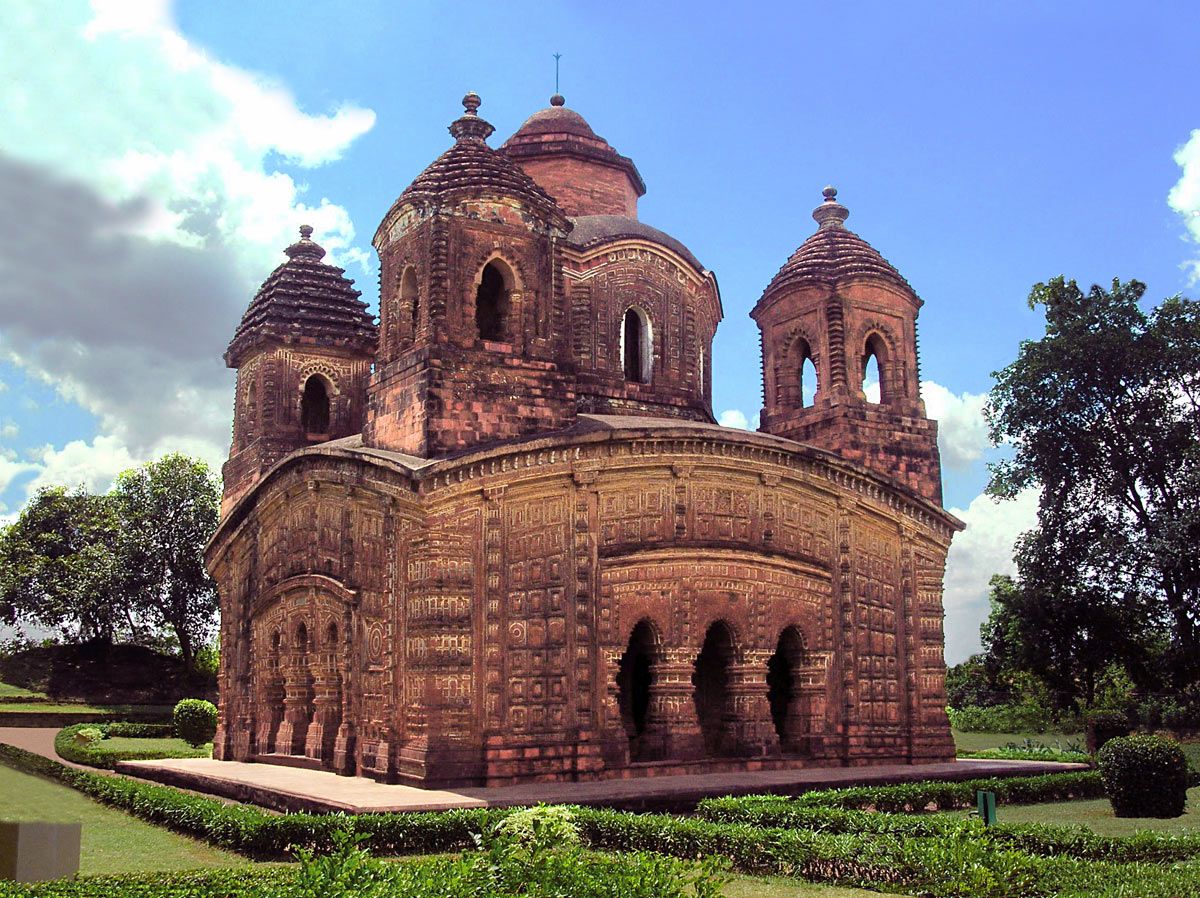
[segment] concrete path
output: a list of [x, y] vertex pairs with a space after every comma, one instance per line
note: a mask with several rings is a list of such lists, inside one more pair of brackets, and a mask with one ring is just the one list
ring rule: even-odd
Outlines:
[[367, 812], [443, 810], [453, 808], [523, 806], [540, 803], [567, 803], [641, 810], [688, 810], [704, 797], [762, 793], [795, 794], [817, 788], [933, 780], [959, 780], [993, 776], [1014, 776], [1088, 769], [1085, 765], [1026, 761], [964, 760], [937, 764], [716, 773], [650, 777], [571, 783], [535, 783], [504, 787], [428, 790], [406, 785], [387, 785], [362, 777], [344, 777], [327, 772], [267, 764], [195, 759], [121, 762], [119, 772], [279, 810]]
[[0, 727], [0, 742], [49, 758], [67, 766], [100, 774], [109, 774], [113, 771], [80, 765], [61, 758], [55, 750], [54, 743], [55, 737], [61, 728], [54, 727]]

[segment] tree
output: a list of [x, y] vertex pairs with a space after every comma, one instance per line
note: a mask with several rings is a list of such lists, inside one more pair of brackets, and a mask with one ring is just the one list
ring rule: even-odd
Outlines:
[[0, 620], [11, 624], [22, 620], [61, 630], [68, 637], [111, 644], [119, 631], [132, 624], [123, 589], [122, 565], [119, 554], [119, 524], [114, 505], [109, 497], [91, 495], [81, 489], [70, 492], [60, 487], [40, 489], [14, 523], [0, 531]]
[[219, 486], [209, 467], [202, 461], [174, 453], [118, 476], [112, 493], [122, 522], [122, 554], [126, 570], [126, 584], [135, 602], [149, 620], [174, 632], [184, 661], [189, 667], [212, 629], [217, 608], [216, 590], [204, 567], [203, 549], [215, 530], [219, 515]]
[[1038, 525], [1018, 543], [1018, 582], [998, 595], [993, 636], [1009, 654], [1045, 677], [1062, 694], [1091, 694], [1102, 661], [1122, 660], [1139, 685], [1150, 685], [1161, 674], [1178, 686], [1200, 676], [1200, 555], [1193, 550], [1200, 535], [1200, 303], [1175, 297], [1146, 313], [1141, 306], [1144, 284], [1114, 281], [1110, 291], [1094, 285], [1086, 294], [1061, 276], [1032, 289], [1028, 304], [1045, 309], [1046, 332], [1042, 340], [1022, 342], [1016, 361], [998, 373], [985, 411], [994, 443], [1011, 443], [1014, 457], [994, 466], [989, 491], [1008, 499], [1029, 488], [1039, 490]]

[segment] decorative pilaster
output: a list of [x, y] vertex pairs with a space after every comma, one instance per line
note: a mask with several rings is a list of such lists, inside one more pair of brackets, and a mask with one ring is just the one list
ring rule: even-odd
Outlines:
[[780, 745], [771, 714], [766, 675], [768, 662], [771, 652], [764, 650], [746, 650], [743, 661], [729, 665], [728, 697], [731, 721], [729, 728], [732, 735], [732, 752], [738, 757], [758, 757], [780, 754]]
[[663, 652], [664, 658], [650, 667], [651, 680], [645, 730], [641, 737], [642, 748], [641, 755], [644, 759], [689, 760], [704, 757], [704, 743], [695, 707], [693, 679], [695, 651], [689, 648], [670, 648]]

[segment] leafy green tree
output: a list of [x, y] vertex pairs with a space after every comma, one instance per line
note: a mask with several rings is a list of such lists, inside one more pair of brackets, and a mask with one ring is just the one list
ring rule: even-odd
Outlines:
[[204, 566], [203, 551], [218, 523], [220, 490], [217, 480], [205, 462], [179, 454], [172, 454], [119, 475], [112, 493], [122, 524], [122, 555], [126, 570], [126, 584], [135, 603], [153, 624], [170, 629], [177, 640], [184, 662], [191, 667], [199, 649], [213, 629], [217, 607], [216, 589]]
[[121, 630], [133, 625], [123, 587], [123, 571], [119, 547], [120, 527], [114, 504], [109, 497], [92, 495], [81, 489], [70, 492], [58, 486], [40, 489], [12, 524], [0, 531], [0, 619], [10, 624], [22, 621], [60, 630], [69, 638], [111, 644]]
[[1010, 686], [998, 676], [989, 656], [977, 652], [961, 663], [947, 667], [945, 684], [948, 706], [958, 709], [969, 707], [989, 707], [1004, 704], [1011, 699]]
[[1092, 696], [1098, 673], [1112, 660], [1122, 660], [1138, 685], [1150, 685], [1162, 674], [1177, 686], [1200, 676], [1200, 555], [1194, 548], [1200, 538], [1200, 303], [1176, 297], [1147, 312], [1140, 303], [1146, 287], [1135, 281], [1083, 290], [1061, 277], [1033, 287], [1028, 304], [1045, 311], [1047, 331], [1042, 339], [1022, 343], [1016, 361], [998, 373], [986, 410], [993, 442], [1013, 445], [1013, 457], [994, 466], [990, 492], [1008, 499], [1029, 488], [1039, 490], [1038, 524], [1017, 546], [1019, 580], [995, 593], [991, 638], [994, 650], [1044, 677], [1058, 695]]

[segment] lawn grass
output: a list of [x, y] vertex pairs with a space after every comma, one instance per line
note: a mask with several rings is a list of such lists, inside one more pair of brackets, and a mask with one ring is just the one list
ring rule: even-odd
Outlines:
[[104, 751], [123, 752], [131, 751], [144, 752], [170, 752], [182, 757], [212, 757], [212, 742], [196, 749], [180, 738], [151, 738], [109, 737], [95, 744]]
[[725, 898], [878, 898], [882, 895], [894, 894], [805, 882], [801, 880], [778, 877], [757, 877], [734, 875], [723, 891]]
[[106, 807], [67, 787], [0, 765], [0, 819], [83, 823], [80, 873], [90, 875], [244, 866], [250, 863], [247, 859], [141, 821], [120, 811]]
[[19, 697], [43, 697], [41, 693], [34, 692], [23, 688], [6, 683], [0, 681], [0, 698]]
[[[1103, 836], [1129, 836], [1138, 831], [1147, 830], [1170, 834], [1180, 834], [1186, 831], [1200, 834], [1200, 787], [1189, 789], [1187, 808], [1182, 816], [1175, 818], [1116, 818], [1107, 799], [1080, 800], [1029, 805], [1002, 805], [997, 808], [997, 822], [1017, 824], [1030, 823], [1060, 825], [1082, 825]], [[967, 811], [945, 812], [960, 817], [969, 816]]]
[[14, 702], [0, 704], [0, 723], [5, 713], [65, 713], [109, 719], [120, 719], [126, 715], [151, 713], [169, 716], [173, 708], [169, 705], [104, 705], [100, 706], [77, 703]]
[[972, 752], [1000, 748], [1009, 743], [1021, 744], [1028, 740], [1061, 750], [1067, 750], [1067, 745], [1074, 745], [1083, 748], [1084, 738], [1081, 734], [1041, 733], [994, 733], [964, 732], [957, 730], [951, 730], [958, 752]]

